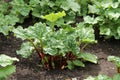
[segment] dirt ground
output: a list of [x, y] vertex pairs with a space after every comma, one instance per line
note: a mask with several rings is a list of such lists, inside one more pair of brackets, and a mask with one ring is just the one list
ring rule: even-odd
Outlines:
[[116, 68], [113, 62], [108, 62], [106, 58], [107, 58], [108, 55], [112, 55], [119, 56], [120, 58], [120, 41], [111, 40], [107, 41], [100, 41], [96, 44], [90, 45], [85, 48], [85, 51], [88, 52], [92, 53], [98, 56], [99, 59], [98, 64], [86, 63], [86, 67], [84, 68], [76, 68], [73, 70], [67, 70], [69, 69], [63, 70], [46, 70], [42, 69], [38, 63], [39, 60], [36, 54], [34, 54], [28, 59], [24, 59], [17, 55], [16, 54], [16, 50], [20, 48], [21, 40], [19, 39], [14, 38], [12, 34], [11, 33], [10, 37], [4, 38], [6, 37], [1, 37], [0, 40], [0, 54], [4, 53], [11, 56], [16, 57], [18, 57], [20, 60], [20, 62], [16, 62], [15, 64], [17, 68], [17, 69], [16, 73], [15, 73], [8, 78], [7, 80], [82, 80], [91, 75], [91, 76], [95, 76], [99, 74], [105, 74], [111, 77], [116, 73], [117, 73]]

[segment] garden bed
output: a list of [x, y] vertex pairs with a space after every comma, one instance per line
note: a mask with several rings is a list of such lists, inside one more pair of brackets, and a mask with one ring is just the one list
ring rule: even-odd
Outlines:
[[[0, 80], [4, 80], [5, 77], [8, 80], [83, 80], [89, 76], [96, 76], [100, 74], [106, 75], [111, 77], [119, 71], [119, 66], [111, 62], [107, 61], [107, 57], [111, 55], [115, 56], [120, 57], [120, 15], [119, 11], [120, 5], [120, 0], [111, 0], [103, 1], [97, 0], [99, 1], [93, 0], [67, 0], [63, 1], [55, 0], [1, 0], [0, 3], [0, 54], [4, 54], [0, 56]], [[113, 59], [109, 61], [120, 60], [118, 59]], [[98, 39], [98, 44], [97, 42], [95, 39]], [[17, 61], [14, 63], [13, 65], [13, 61]], [[15, 73], [11, 75], [14, 71]], [[102, 35], [102, 39], [100, 38]], [[11, 56], [9, 57], [5, 55]], [[6, 77], [9, 76], [9, 78]], [[98, 59], [98, 64], [97, 62]]]
[[11, 35], [7, 38], [3, 37], [1, 37], [0, 46], [0, 53], [4, 53], [11, 56], [17, 56], [20, 60], [20, 62], [15, 63], [17, 68], [16, 73], [15, 73], [8, 78], [7, 80], [70, 80], [74, 78], [77, 78], [77, 80], [82, 80], [91, 75], [92, 76], [97, 76], [99, 74], [105, 74], [111, 77], [116, 73], [117, 73], [116, 67], [115, 67], [114, 63], [110, 62], [108, 62], [106, 58], [107, 58], [108, 55], [112, 55], [119, 56], [120, 58], [120, 41], [112, 40], [114, 39], [107, 41], [100, 40], [97, 44], [90, 45], [85, 48], [85, 51], [92, 53], [93, 53], [98, 56], [99, 60], [98, 59], [98, 64], [86, 63], [86, 67], [84, 68], [76, 68], [72, 70], [67, 70], [69, 69], [63, 70], [44, 70], [43, 67], [42, 69], [40, 64], [39, 66], [39, 59], [37, 55], [36, 54], [32, 54], [32, 56], [28, 59], [24, 59], [17, 55], [16, 54], [16, 50], [19, 49], [22, 41], [19, 39], [15, 39], [17, 38], [13, 37], [13, 34], [9, 34]]

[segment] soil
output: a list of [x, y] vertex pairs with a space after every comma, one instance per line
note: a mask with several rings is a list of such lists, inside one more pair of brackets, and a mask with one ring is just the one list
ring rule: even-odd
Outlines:
[[111, 40], [107, 41], [101, 40], [96, 44], [94, 44], [90, 45], [85, 48], [85, 51], [88, 52], [92, 53], [98, 56], [99, 60], [98, 59], [98, 64], [94, 64], [86, 62], [86, 67], [84, 68], [78, 68], [78, 67], [73, 70], [67, 70], [69, 69], [63, 70], [44, 70], [44, 69], [40, 67], [38, 55], [34, 54], [28, 59], [24, 59], [17, 55], [16, 54], [16, 50], [18, 50], [19, 49], [22, 42], [20, 39], [16, 39], [13, 35], [14, 34], [10, 34], [7, 38], [3, 36], [1, 36], [0, 41], [0, 54], [4, 53], [11, 56], [16, 57], [18, 57], [20, 60], [20, 62], [15, 62], [16, 68], [17, 68], [16, 73], [12, 74], [7, 80], [82, 80], [91, 75], [91, 76], [95, 76], [99, 74], [103, 74], [107, 75], [111, 77], [115, 74], [117, 73], [116, 67], [115, 67], [114, 63], [110, 62], [107, 61], [107, 56], [112, 55], [119, 56], [120, 58], [120, 41]]

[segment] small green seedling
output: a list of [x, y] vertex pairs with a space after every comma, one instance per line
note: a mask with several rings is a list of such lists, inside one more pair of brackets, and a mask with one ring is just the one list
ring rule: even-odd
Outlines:
[[108, 56], [107, 60], [110, 61], [114, 62], [117, 68], [117, 72], [120, 73], [120, 57], [112, 56]]

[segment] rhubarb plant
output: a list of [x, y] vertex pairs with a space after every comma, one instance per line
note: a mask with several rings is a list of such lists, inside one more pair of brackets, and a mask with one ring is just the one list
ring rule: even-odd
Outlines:
[[14, 61], [18, 61], [20, 60], [14, 57], [10, 57], [4, 54], [1, 54], [0, 57], [0, 80], [4, 80], [10, 76], [8, 75], [10, 75], [16, 71], [16, 68], [13, 64]]
[[14, 33], [17, 38], [22, 38], [20, 39], [27, 41], [22, 43], [24, 44], [21, 45], [21, 49], [17, 51], [17, 54], [19, 54], [23, 56], [24, 58], [28, 58], [33, 52], [34, 50], [37, 53], [44, 68], [49, 69], [53, 69], [58, 68], [62, 69], [67, 68], [72, 69], [76, 66], [86, 67], [85, 66], [84, 61], [88, 61], [93, 63], [97, 63], [97, 57], [91, 53], [83, 52], [81, 48], [80, 50], [80, 46], [83, 42], [85, 44], [94, 43], [96, 42], [94, 38], [94, 32], [91, 26], [87, 27], [84, 23], [80, 23], [75, 27], [70, 26], [72, 25], [64, 24], [57, 29], [54, 27], [58, 25], [54, 24], [57, 20], [65, 16], [67, 14], [63, 11], [64, 12], [53, 13], [47, 14], [49, 15], [42, 16], [43, 19], [47, 20], [52, 24], [50, 25], [46, 25], [46, 23], [42, 23], [40, 22], [36, 23], [32, 26], [28, 26], [30, 27], [24, 29], [20, 26], [13, 30]]
[[[58, 11], [63, 11], [63, 10], [68, 13], [65, 13], [68, 15], [66, 16], [65, 16], [63, 20], [66, 22], [72, 22], [70, 21], [75, 22], [75, 17], [77, 13], [80, 13], [80, 4], [77, 4], [79, 3], [74, 0], [63, 0], [65, 1], [57, 0], [40, 0], [42, 1], [36, 0], [39, 2], [35, 5], [37, 6], [31, 7], [33, 8], [32, 13], [33, 16], [40, 17], [42, 15], [47, 15], [48, 13], [52, 13], [53, 12], [54, 13]], [[30, 0], [31, 3], [35, 2], [35, 0]]]
[[43, 18], [42, 20], [41, 17], [43, 15], [47, 15], [49, 13], [53, 13], [59, 11], [63, 11], [63, 9], [66, 13], [67, 11], [67, 16], [64, 17], [64, 19], [62, 18], [56, 21], [58, 22], [54, 23], [60, 26], [64, 24], [64, 22], [68, 23], [71, 24], [69, 23], [74, 23], [75, 21], [75, 16], [79, 13], [80, 15], [80, 4], [74, 0], [64, 0], [64, 2], [60, 0], [26, 0], [28, 1], [24, 0], [10, 0], [9, 2], [5, 2], [5, 0], [1, 0], [0, 3], [0, 22], [1, 20], [0, 25], [0, 33], [3, 33], [4, 35], [8, 35], [10, 31], [12, 31], [14, 27], [14, 26], [19, 25], [24, 25], [24, 22], [26, 18], [30, 18], [32, 23], [38, 22], [40, 21], [44, 22]]
[[14, 27], [14, 26], [16, 23], [17, 22], [20, 20], [14, 15], [12, 14], [8, 14], [10, 13], [9, 10], [9, 6], [10, 8], [9, 3], [3, 2], [5, 1], [0, 1], [0, 33], [3, 33], [4, 35], [8, 35], [10, 30], [11, 31], [12, 31]]
[[109, 38], [114, 37], [116, 39], [120, 39], [120, 1], [118, 0], [103, 0], [105, 1], [97, 0], [98, 1], [94, 0], [90, 0], [90, 4], [88, 4], [88, 15], [86, 16], [84, 16], [84, 20], [86, 24], [93, 25], [93, 27], [98, 27], [100, 31], [100, 33], [98, 34], [105, 36], [105, 38]]
[[75, 19], [78, 14], [80, 14], [81, 6], [78, 2], [79, 1], [73, 0], [63, 0], [65, 1], [57, 0], [26, 0], [28, 1], [24, 0], [10, 0], [9, 2], [5, 2], [5, 0], [1, 0], [0, 3], [0, 17], [1, 15], [0, 19], [1, 23], [0, 21], [0, 32], [4, 34], [4, 35], [8, 35], [10, 31], [12, 31], [14, 27], [14, 26], [19, 25], [24, 25], [24, 21], [29, 18], [30, 18], [31, 22], [31, 23], [40, 22], [38, 21], [44, 22], [44, 21], [41, 17], [42, 15], [46, 15], [50, 13], [54, 13], [58, 11], [62, 11], [64, 10], [66, 12], [67, 16], [65, 16], [65, 17], [58, 20], [57, 20], [55, 24], [60, 26], [64, 24], [65, 21], [67, 24], [71, 24], [75, 23]]

